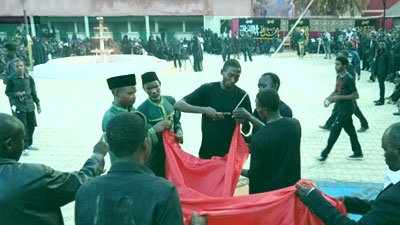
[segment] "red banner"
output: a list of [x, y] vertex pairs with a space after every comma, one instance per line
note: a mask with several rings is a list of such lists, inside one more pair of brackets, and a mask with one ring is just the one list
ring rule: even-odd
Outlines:
[[[323, 225], [323, 222], [313, 214], [308, 209], [295, 195], [296, 188], [294, 186], [271, 192], [245, 196], [232, 197], [243, 166], [247, 159], [249, 150], [240, 133], [240, 127], [238, 124], [233, 137], [229, 153], [224, 157], [214, 157], [209, 160], [204, 160], [193, 156], [183, 151], [180, 146], [175, 140], [175, 135], [168, 131], [164, 133], [164, 144], [166, 155], [166, 173], [167, 179], [174, 183], [178, 189], [183, 211], [185, 225], [189, 225], [191, 221], [191, 213], [194, 211], [201, 215], [207, 215], [208, 225], [241, 225], [245, 224], [250, 225], [256, 225], [260, 224], [267, 225], [287, 224], [306, 225]], [[343, 203], [324, 195], [327, 200], [346, 215], [346, 211]], [[310, 182], [304, 181], [300, 183], [312, 185]]]

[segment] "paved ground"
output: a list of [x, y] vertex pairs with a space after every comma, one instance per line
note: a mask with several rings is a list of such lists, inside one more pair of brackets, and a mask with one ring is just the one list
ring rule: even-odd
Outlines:
[[[380, 138], [384, 130], [391, 124], [400, 121], [400, 117], [395, 117], [391, 114], [397, 109], [392, 105], [386, 105], [379, 107], [374, 106], [372, 102], [378, 98], [378, 83], [372, 84], [366, 82], [369, 73], [362, 71], [362, 80], [356, 83], [360, 93], [359, 106], [369, 122], [371, 129], [359, 136], [360, 141], [365, 157], [364, 161], [354, 162], [349, 161], [344, 158], [351, 153], [349, 138], [344, 132], [333, 149], [326, 163], [322, 164], [316, 161], [316, 157], [325, 146], [329, 133], [318, 128], [330, 115], [332, 107], [327, 109], [322, 106], [323, 101], [332, 91], [335, 83], [334, 60], [324, 60], [321, 56], [318, 60], [315, 56], [299, 60], [295, 58], [274, 58], [265, 71], [276, 72], [281, 78], [281, 88], [279, 92], [282, 99], [292, 108], [294, 115], [302, 124], [302, 178], [317, 181], [326, 181], [330, 182], [343, 181], [381, 183], [386, 170]], [[22, 158], [22, 162], [44, 163], [56, 169], [67, 171], [78, 170], [91, 154], [92, 147], [97, 141], [101, 134], [101, 122], [103, 114], [111, 104], [112, 96], [108, 90], [105, 79], [86, 79], [66, 80], [36, 79], [38, 93], [42, 103], [42, 114], [38, 116], [38, 127], [34, 136], [35, 144], [42, 149]], [[162, 82], [162, 93], [171, 95], [178, 99], [189, 93], [203, 83], [221, 80], [220, 70], [223, 64], [220, 56], [212, 56], [206, 55], [204, 63], [205, 72], [195, 73], [188, 69], [185, 73], [171, 67], [168, 71], [159, 74]], [[243, 70], [238, 86], [248, 91], [254, 105], [254, 99], [257, 92], [256, 81], [261, 74], [266, 63], [271, 58], [264, 56], [256, 56], [253, 63], [241, 61]], [[193, 154], [197, 154], [200, 144], [200, 115], [183, 114], [182, 121], [185, 140], [184, 149]], [[62, 208], [67, 225], [73, 224], [73, 203]], [[8, 101], [5, 95], [0, 95], [0, 111], [10, 113]], [[146, 95], [138, 84], [137, 102], [135, 107], [145, 100]], [[387, 83], [387, 96], [391, 93], [394, 85]], [[354, 117], [356, 128], [360, 127], [358, 119]], [[4, 86], [0, 84], [0, 92], [4, 92]]]

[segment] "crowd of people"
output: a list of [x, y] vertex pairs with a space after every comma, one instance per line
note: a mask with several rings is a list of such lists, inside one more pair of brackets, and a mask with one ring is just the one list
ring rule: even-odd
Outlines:
[[[227, 60], [221, 70], [222, 81], [204, 84], [177, 102], [172, 96], [162, 95], [160, 80], [155, 72], [143, 73], [141, 86], [148, 96], [137, 109], [132, 106], [136, 101], [136, 75], [130, 74], [108, 78], [107, 83], [114, 100], [104, 115], [102, 125], [105, 134], [93, 149], [93, 154], [78, 172], [59, 172], [44, 165], [18, 162], [24, 149], [34, 140], [28, 124], [34, 122], [35, 107], [40, 114], [40, 103], [33, 78], [26, 73], [24, 62], [19, 59], [15, 61], [16, 73], [8, 78], [6, 90], [14, 116], [0, 113], [0, 181], [2, 194], [0, 198], [0, 219], [6, 224], [64, 224], [60, 207], [75, 200], [75, 221], [77, 225], [93, 224], [141, 224], [183, 224], [182, 209], [176, 187], [165, 179], [166, 158], [162, 133], [168, 129], [176, 134], [175, 141], [183, 143], [183, 131], [180, 119], [181, 112], [202, 114], [202, 141], [199, 153], [200, 158], [224, 157], [229, 151], [233, 133], [238, 122], [243, 134], [253, 133], [249, 144], [251, 151], [250, 170], [242, 170], [242, 175], [249, 178], [250, 194], [263, 193], [295, 185], [301, 178], [301, 157], [300, 150], [302, 129], [299, 121], [293, 117], [292, 109], [280, 99], [278, 92], [281, 83], [278, 74], [268, 73], [261, 75], [258, 84], [259, 91], [256, 97], [256, 111], [252, 110], [249, 94], [237, 86], [242, 70], [240, 63], [234, 59]], [[311, 186], [297, 184], [297, 195], [306, 206], [326, 224], [400, 224], [399, 206], [400, 178], [400, 123], [395, 123], [386, 130], [381, 141], [389, 171], [385, 187], [374, 202], [364, 202], [357, 198], [337, 197], [350, 212], [365, 214], [358, 223], [344, 216]], [[350, 135], [354, 154], [348, 159], [362, 159], [362, 152], [352, 124], [351, 117], [358, 94], [354, 79], [348, 71], [349, 61], [344, 55], [335, 59], [335, 69], [338, 74], [335, 91], [328, 97], [329, 103], [337, 103], [336, 121], [328, 141], [328, 146], [321, 155], [325, 160], [343, 128]], [[108, 174], [101, 176], [104, 169], [104, 158], [109, 153], [112, 165]], [[207, 216], [196, 217], [195, 212], [192, 223], [196, 225], [207, 225]]]
[[[27, 42], [23, 38], [18, 42], [4, 44], [6, 63], [3, 79], [13, 116], [0, 113], [0, 188], [0, 222], [7, 224], [64, 224], [60, 207], [75, 200], [75, 224], [183, 224], [182, 211], [178, 193], [174, 185], [166, 179], [166, 158], [162, 133], [168, 130], [176, 134], [175, 141], [180, 144], [184, 141], [183, 127], [180, 121], [181, 113], [197, 113], [202, 115], [200, 158], [206, 160], [215, 157], [224, 157], [229, 151], [236, 124], [241, 124], [241, 133], [252, 135], [247, 140], [251, 150], [249, 170], [243, 169], [240, 174], [249, 178], [249, 193], [254, 194], [272, 191], [295, 185], [301, 178], [301, 156], [300, 151], [302, 132], [300, 121], [294, 118], [292, 109], [280, 99], [278, 92], [282, 81], [276, 73], [266, 73], [261, 75], [257, 84], [259, 91], [255, 98], [256, 106], [253, 111], [249, 94], [236, 85], [241, 76], [242, 68], [238, 60], [230, 58], [230, 53], [237, 57], [240, 51], [251, 61], [255, 43], [250, 34], [240, 37], [215, 39], [211, 31], [205, 31], [191, 40], [180, 40], [176, 37], [167, 44], [159, 38], [151, 36], [148, 42], [143, 41], [139, 44], [125, 36], [121, 42], [121, 47], [113, 41], [108, 41], [106, 46], [114, 47], [123, 54], [144, 53], [174, 61], [175, 67], [182, 66], [181, 60], [192, 54], [194, 61], [193, 66], [195, 71], [202, 71], [203, 50], [212, 54], [222, 54], [224, 64], [220, 71], [221, 81], [203, 84], [178, 101], [172, 96], [162, 95], [161, 81], [155, 72], [148, 72], [141, 75], [141, 86], [148, 96], [135, 108], [137, 86], [135, 73], [108, 78], [107, 85], [114, 98], [101, 123], [104, 135], [93, 149], [93, 154], [79, 171], [70, 173], [57, 171], [43, 165], [18, 162], [22, 154], [28, 154], [29, 150], [39, 150], [33, 144], [33, 135], [36, 124], [35, 111], [41, 114], [41, 107], [34, 79], [26, 70], [26, 49], [18, 49]], [[371, 71], [370, 81], [379, 80], [380, 98], [375, 102], [377, 106], [384, 104], [384, 80], [398, 82], [400, 33], [384, 33], [366, 32], [365, 38], [355, 30], [340, 44], [326, 34], [322, 38], [337, 56], [335, 66], [337, 77], [334, 91], [324, 101], [325, 106], [335, 103], [331, 118], [322, 128], [331, 130], [327, 145], [318, 158], [319, 161], [326, 161], [343, 128], [350, 137], [353, 154], [346, 158], [350, 160], [361, 160], [364, 156], [352, 119], [353, 113], [363, 121], [360, 133], [368, 129], [368, 123], [355, 102], [359, 97], [355, 79], [360, 80], [361, 68]], [[374, 203], [354, 198], [338, 198], [350, 212], [359, 213], [365, 215], [357, 223], [344, 216], [312, 187], [298, 184], [296, 193], [302, 202], [326, 224], [400, 224], [400, 123], [395, 123], [386, 130], [382, 138], [382, 147], [385, 153], [385, 161], [389, 168], [384, 188]], [[92, 40], [83, 41], [73, 38], [71, 42], [56, 44], [54, 58], [66, 54], [87, 54], [92, 48]], [[301, 58], [307, 47], [304, 31], [300, 31], [297, 48]], [[104, 156], [110, 155], [111, 168], [108, 174], [100, 176], [104, 171]], [[207, 216], [195, 219], [195, 225], [206, 225]], [[46, 43], [39, 41], [43, 48], [50, 49], [47, 45], [53, 46], [51, 41]], [[397, 87], [389, 100], [393, 102], [398, 94]], [[326, 45], [326, 58], [330, 58], [330, 51]]]

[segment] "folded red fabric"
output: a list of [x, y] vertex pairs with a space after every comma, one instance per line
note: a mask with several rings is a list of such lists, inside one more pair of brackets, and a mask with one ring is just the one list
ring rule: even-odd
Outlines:
[[[181, 202], [183, 211], [185, 224], [189, 225], [191, 221], [191, 214], [194, 210], [200, 215], [207, 215], [208, 225], [256, 225], [260, 224], [265, 225], [323, 225], [323, 222], [310, 211], [295, 195], [296, 187], [294, 186], [270, 192], [252, 195], [232, 197], [243, 166], [247, 159], [249, 153], [249, 149], [240, 132], [240, 126], [238, 125], [233, 136], [229, 153], [224, 157], [214, 157], [208, 160], [204, 160], [184, 152], [175, 140], [175, 136], [171, 131], [164, 132], [164, 144], [166, 155], [166, 175], [167, 179], [174, 183], [177, 187]], [[327, 200], [346, 215], [346, 210], [343, 203], [324, 195]], [[299, 181], [303, 184], [314, 185], [307, 181]]]

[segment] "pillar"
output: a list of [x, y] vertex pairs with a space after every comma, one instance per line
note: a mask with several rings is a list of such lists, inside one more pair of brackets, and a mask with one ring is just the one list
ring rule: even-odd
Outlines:
[[155, 21], [155, 32], [158, 33], [159, 31], [159, 26], [158, 21]]
[[146, 33], [146, 37], [148, 41], [150, 37], [150, 29], [149, 16], [145, 16], [145, 21]]
[[182, 24], [182, 32], [186, 32], [186, 21], [183, 21]]
[[85, 30], [85, 34], [87, 38], [90, 38], [90, 32], [89, 27], [88, 16], [84, 16]]
[[74, 31], [77, 35], [78, 31], [78, 26], [76, 20], [74, 23]]
[[131, 21], [127, 21], [128, 34], [129, 33], [131, 32]]
[[35, 25], [33, 16], [30, 16], [31, 29], [32, 37], [36, 37]]

